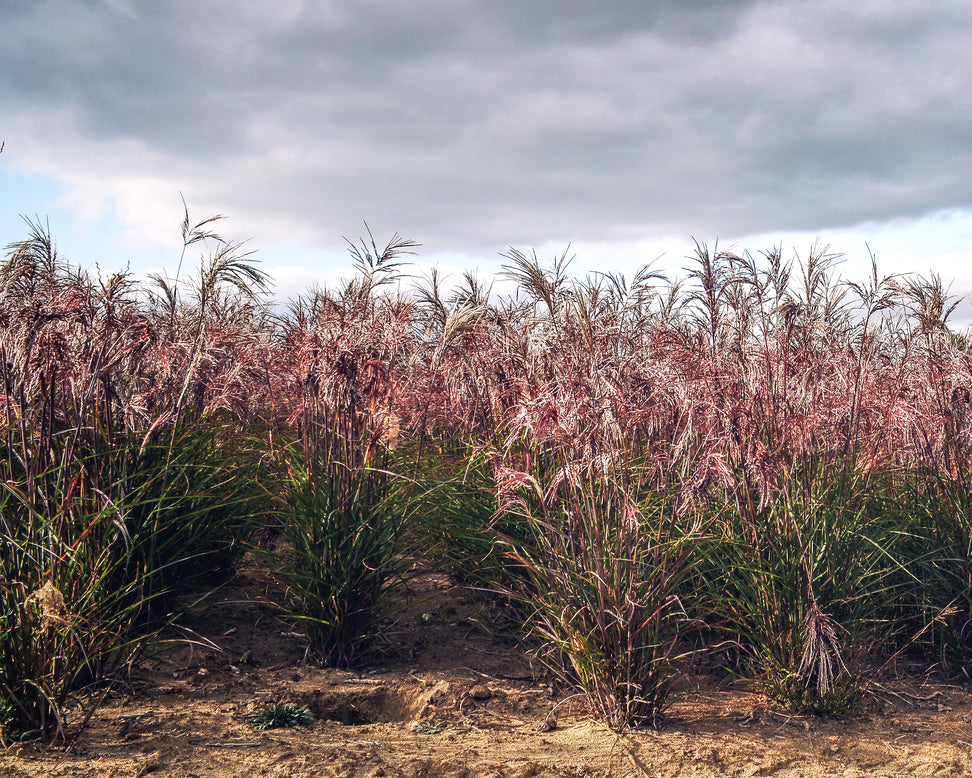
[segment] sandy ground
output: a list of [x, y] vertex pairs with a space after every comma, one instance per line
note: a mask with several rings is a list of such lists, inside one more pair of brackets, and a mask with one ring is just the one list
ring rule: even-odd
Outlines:
[[[853, 716], [829, 720], [785, 716], [770, 709], [760, 695], [709, 676], [686, 676], [661, 729], [616, 735], [587, 717], [580, 705], [534, 672], [491, 602], [470, 595], [438, 575], [415, 580], [408, 607], [388, 629], [384, 649], [369, 666], [356, 673], [321, 669], [305, 661], [303, 644], [293, 625], [279, 619], [263, 599], [260, 579], [250, 570], [213, 595], [193, 616], [191, 626], [212, 645], [175, 642], [134, 668], [128, 689], [112, 690], [83, 731], [79, 712], [72, 715], [73, 738], [68, 747], [18, 743], [0, 755], [0, 776], [411, 776], [503, 776], [509, 778], [533, 776], [871, 776], [972, 775], [972, 693], [965, 687], [898, 681], [870, 690]], [[255, 731], [245, 717], [268, 702], [292, 702], [309, 707], [318, 719], [305, 730]]]

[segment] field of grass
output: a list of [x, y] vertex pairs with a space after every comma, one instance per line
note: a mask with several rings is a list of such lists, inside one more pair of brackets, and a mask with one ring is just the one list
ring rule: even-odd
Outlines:
[[896, 661], [967, 681], [972, 658], [972, 349], [946, 325], [954, 304], [937, 278], [872, 276], [859, 282], [834, 281], [834, 256], [818, 246], [805, 256], [730, 254], [699, 244], [684, 278], [670, 282], [647, 268], [630, 280], [604, 273], [581, 280], [568, 277], [566, 256], [547, 262], [511, 250], [504, 270], [518, 291], [500, 298], [471, 275], [447, 294], [435, 276], [408, 287], [402, 263], [417, 245], [396, 235], [383, 249], [371, 238], [351, 245], [358, 272], [337, 289], [308, 291], [284, 309], [272, 306], [255, 259], [214, 232], [219, 217], [192, 224], [187, 212], [178, 271], [141, 285], [124, 273], [96, 277], [59, 259], [50, 235], [30, 222], [26, 240], [9, 246], [0, 273], [0, 712], [2, 739], [67, 736], [66, 706], [82, 691], [103, 688], [165, 627], [178, 619], [177, 596], [218, 584], [246, 549], [258, 549], [278, 588], [280, 610], [305, 625], [309, 651], [325, 666], [366, 663], [390, 594], [419, 563], [507, 597], [542, 661], [612, 729], [655, 724], [669, 703], [671, 683], [687, 656], [704, 656], [750, 679], [784, 710], [825, 714], [847, 711], [873, 676]]

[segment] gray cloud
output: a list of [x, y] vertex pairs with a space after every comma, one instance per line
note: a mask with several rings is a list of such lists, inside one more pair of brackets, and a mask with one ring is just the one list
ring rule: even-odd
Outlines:
[[971, 72], [966, 51], [972, 25], [964, 3], [832, 2], [474, 2], [470, 0], [208, 3], [44, 0], [0, 7], [0, 98], [16, 134], [7, 133], [9, 162], [79, 180], [104, 180], [116, 197], [125, 198], [124, 182], [150, 178], [231, 215], [266, 241], [287, 235], [329, 246], [364, 218], [444, 250], [482, 250], [554, 240], [599, 241], [664, 234], [740, 235], [779, 230], [818, 230], [972, 205]]

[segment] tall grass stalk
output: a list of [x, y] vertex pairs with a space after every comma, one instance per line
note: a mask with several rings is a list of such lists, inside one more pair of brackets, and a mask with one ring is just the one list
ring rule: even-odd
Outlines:
[[678, 592], [691, 573], [702, 531], [698, 525], [680, 526], [670, 502], [639, 488], [638, 468], [626, 464], [584, 468], [566, 460], [546, 488], [524, 474], [503, 472], [499, 486], [530, 528], [529, 543], [509, 541], [511, 559], [526, 570], [530, 585], [513, 594], [533, 610], [529, 625], [540, 644], [539, 657], [570, 687], [579, 688], [592, 712], [614, 729], [657, 724], [670, 698], [684, 636], [697, 625], [688, 617]]
[[840, 470], [810, 467], [805, 473], [791, 473], [791, 486], [755, 513], [737, 510], [723, 512], [722, 533], [711, 550], [710, 560], [717, 572], [714, 590], [720, 592], [715, 611], [740, 646], [751, 656], [759, 683], [774, 701], [799, 713], [837, 713], [847, 711], [860, 689], [863, 659], [874, 646], [886, 643], [892, 627], [880, 621], [884, 603], [894, 599], [890, 581], [896, 569], [894, 538], [886, 520], [875, 512], [874, 480], [856, 478], [842, 487]]
[[401, 322], [408, 319], [410, 306], [384, 290], [396, 279], [401, 256], [417, 244], [397, 235], [380, 251], [369, 230], [369, 239], [349, 244], [359, 274], [336, 293], [320, 289], [297, 301], [279, 322], [290, 351], [284, 372], [295, 408], [290, 418], [298, 424], [300, 440], [277, 451], [282, 479], [266, 486], [277, 507], [275, 530], [282, 541], [263, 552], [281, 592], [281, 607], [289, 616], [304, 623], [312, 652], [326, 666], [349, 666], [360, 661], [377, 639], [389, 590], [412, 563], [404, 545], [416, 506], [414, 482], [400, 477], [388, 468], [397, 444], [398, 421], [393, 409], [396, 374], [403, 366]]
[[[214, 560], [232, 553], [233, 531], [246, 527], [247, 504], [234, 498], [226, 470], [205, 482], [198, 474], [201, 465], [188, 471], [171, 458], [138, 460], [137, 445], [85, 455], [79, 452], [65, 465], [35, 473], [30, 486], [26, 474], [8, 473], [0, 488], [0, 585], [2, 596], [0, 656], [0, 695], [13, 709], [16, 726], [22, 734], [65, 736], [64, 705], [84, 685], [107, 679], [116, 668], [129, 661], [144, 641], [161, 627], [165, 620], [147, 620], [150, 613], [163, 616], [167, 597], [212, 574]], [[113, 468], [117, 472], [110, 481], [105, 474]]]
[[389, 593], [413, 563], [406, 541], [416, 504], [409, 483], [380, 466], [387, 463], [375, 447], [381, 443], [373, 438], [352, 467], [334, 454], [309, 465], [296, 445], [283, 451], [286, 477], [274, 482], [269, 496], [277, 502], [278, 542], [274, 547], [260, 551], [267, 562], [272, 580], [280, 587], [282, 612], [303, 624], [312, 653], [325, 666], [349, 667], [359, 663], [379, 637], [383, 617], [387, 614]]

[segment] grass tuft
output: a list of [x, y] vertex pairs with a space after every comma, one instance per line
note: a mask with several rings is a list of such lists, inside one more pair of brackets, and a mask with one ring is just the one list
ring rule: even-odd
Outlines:
[[291, 701], [286, 703], [270, 703], [247, 716], [247, 721], [258, 731], [281, 728], [290, 729], [300, 731], [311, 725], [315, 720], [314, 714], [306, 707], [301, 707]]

